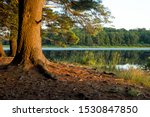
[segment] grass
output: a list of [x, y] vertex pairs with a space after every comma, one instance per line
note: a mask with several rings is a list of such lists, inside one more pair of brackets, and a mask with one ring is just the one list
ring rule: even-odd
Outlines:
[[132, 82], [138, 84], [145, 86], [150, 87], [150, 73], [149, 73], [146, 71], [139, 69], [135, 69], [131, 68], [127, 70], [117, 70], [116, 73], [119, 77], [123, 78]]
[[121, 70], [114, 68], [107, 68], [109, 69], [101, 67], [97, 67], [93, 66], [93, 68], [95, 68], [99, 71], [101, 72], [104, 71], [109, 73], [113, 73], [117, 75], [117, 77], [122, 78], [129, 81], [129, 82], [144, 86], [149, 87], [150, 87], [150, 71], [143, 70], [139, 68], [135, 69], [136, 68], [130, 68], [125, 70], [119, 69]]

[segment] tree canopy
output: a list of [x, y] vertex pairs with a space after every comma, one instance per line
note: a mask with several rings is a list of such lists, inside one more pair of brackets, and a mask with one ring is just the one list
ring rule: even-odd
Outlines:
[[6, 27], [10, 30], [17, 30], [18, 26], [18, 2], [15, 0], [1, 0], [0, 3], [0, 15], [1, 13], [0, 18], [0, 26], [2, 27]]
[[[44, 24], [49, 27], [50, 27], [48, 32], [50, 32], [56, 35], [60, 35], [59, 32], [64, 32], [64, 34], [67, 34], [67, 31], [70, 32], [70, 29], [75, 25], [81, 26], [85, 28], [89, 33], [94, 33], [100, 28], [102, 28], [102, 24], [108, 22], [109, 22], [110, 13], [108, 9], [104, 7], [101, 0], [46, 0], [46, 4], [44, 8], [43, 19], [43, 24]], [[16, 34], [17, 34], [18, 26], [18, 0], [3, 0], [1, 1], [0, 2], [0, 14], [1, 12], [0, 21], [0, 26], [3, 27], [5, 26], [6, 27], [11, 31], [13, 35]]]
[[[59, 38], [63, 39], [60, 41], [64, 43], [64, 35], [69, 34], [73, 34], [73, 32], [69, 33], [71, 28], [75, 26], [82, 27], [85, 29], [86, 29], [87, 33], [96, 34], [97, 32], [97, 31], [101, 30], [103, 23], [108, 23], [109, 21], [108, 19], [111, 17], [110, 14], [109, 10], [103, 6], [101, 1], [91, 0], [68, 0], [63, 0], [65, 1], [59, 0], [47, 0], [47, 3], [45, 8], [44, 9], [44, 20], [43, 22], [49, 27], [47, 31], [49, 36], [51, 32], [52, 37], [57, 37], [57, 39], [55, 38], [54, 40], [50, 39], [52, 41], [54, 41], [54, 43], [57, 43]], [[74, 41], [71, 41], [76, 43], [78, 42], [78, 38], [73, 38]], [[71, 37], [76, 37], [74, 36], [73, 36]]]

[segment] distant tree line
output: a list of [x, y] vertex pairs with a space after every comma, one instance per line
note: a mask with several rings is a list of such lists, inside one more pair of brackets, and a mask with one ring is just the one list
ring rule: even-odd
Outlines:
[[[86, 29], [77, 27], [79, 28], [74, 28], [68, 32], [69, 33], [63, 35], [59, 35], [48, 30], [47, 29], [43, 30], [42, 31], [42, 43], [43, 45], [54, 46], [63, 46], [63, 47], [75, 45], [82, 46], [150, 46], [150, 30], [146, 30], [145, 28], [139, 29], [134, 29], [128, 30], [124, 29], [106, 28], [101, 29], [94, 34], [89, 33]], [[4, 44], [7, 44], [7, 41], [4, 41]]]
[[[134, 29], [128, 30], [124, 29], [106, 28], [101, 29], [93, 34], [94, 33], [87, 32], [87, 30], [86, 29], [77, 27], [78, 28], [74, 28], [70, 31], [73, 33], [69, 33], [73, 36], [68, 37], [67, 35], [68, 40], [70, 37], [73, 39], [69, 39], [73, 42], [65, 44], [61, 42], [61, 45], [60, 42], [58, 43], [56, 43], [57, 40], [59, 40], [61, 39], [56, 39], [57, 37], [53, 33], [53, 35], [50, 33], [46, 31], [48, 30], [43, 30], [43, 45], [58, 45], [62, 46], [71, 45], [88, 46], [150, 46], [150, 30], [146, 30], [145, 28], [140, 29]], [[54, 38], [55, 40], [55, 43], [49, 40], [45, 40], [45, 38]], [[46, 34], [44, 33], [45, 31], [46, 33]], [[58, 37], [61, 38], [63, 37]], [[66, 41], [68, 42], [70, 41]]]
[[134, 29], [130, 30], [122, 29], [108, 28], [104, 28], [98, 32], [94, 35], [92, 35], [86, 32], [86, 30], [79, 28], [78, 28], [73, 29], [73, 30], [77, 36], [78, 36], [80, 41], [79, 42], [77, 45], [86, 46], [150, 46], [150, 30], [146, 30], [145, 28], [139, 29]]

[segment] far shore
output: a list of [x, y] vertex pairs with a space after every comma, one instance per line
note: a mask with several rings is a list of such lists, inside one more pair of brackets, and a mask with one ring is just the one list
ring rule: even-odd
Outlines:
[[[46, 50], [44, 51], [49, 50], [126, 50], [131, 51], [129, 50], [134, 50], [139, 51], [137, 50], [141, 51], [141, 50], [145, 51], [149, 51], [150, 49], [150, 47], [143, 47], [129, 46], [96, 46], [98, 47], [92, 46], [77, 46], [65, 47], [51, 46], [44, 46], [43, 45], [42, 50]], [[4, 45], [4, 50], [6, 50], [6, 51], [10, 49], [8, 45]]]

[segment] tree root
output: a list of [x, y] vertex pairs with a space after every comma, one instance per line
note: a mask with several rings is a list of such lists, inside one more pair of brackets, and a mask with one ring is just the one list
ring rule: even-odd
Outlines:
[[46, 65], [45, 65], [41, 63], [37, 64], [36, 67], [37, 67], [39, 72], [46, 78], [48, 79], [57, 80], [58, 79], [54, 74], [50, 73]]
[[30, 70], [35, 68], [35, 70], [41, 74], [47, 79], [57, 80], [59, 78], [57, 76], [51, 73], [50, 72], [48, 69], [48, 65], [47, 67], [48, 64], [47, 63], [49, 62], [45, 62], [45, 64], [43, 61], [39, 60], [35, 63], [32, 63], [28, 61], [24, 62], [20, 64], [16, 64], [12, 62], [10, 64], [6, 65], [0, 65], [0, 70], [12, 70], [17, 69], [21, 72], [25, 72], [26, 73], [30, 71]]

